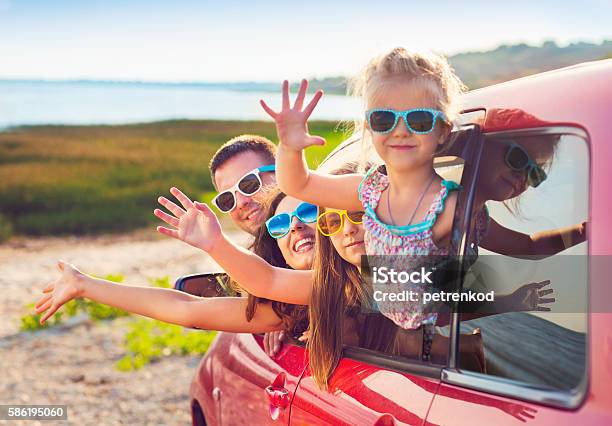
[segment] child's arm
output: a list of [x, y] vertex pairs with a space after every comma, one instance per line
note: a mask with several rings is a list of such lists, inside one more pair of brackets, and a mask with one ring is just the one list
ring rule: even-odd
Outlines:
[[36, 313], [44, 313], [40, 320], [41, 325], [64, 304], [73, 299], [83, 297], [130, 312], [162, 321], [187, 327], [196, 327], [202, 329], [236, 332], [264, 332], [283, 329], [281, 321], [268, 304], [259, 306], [254, 317], [249, 323], [246, 319], [247, 298], [232, 297], [202, 298], [171, 289], [124, 285], [87, 276], [70, 264], [59, 262], [58, 265], [62, 273], [61, 277], [44, 288], [44, 294], [35, 305]]
[[362, 208], [358, 195], [358, 187], [363, 177], [358, 174], [334, 176], [309, 171], [304, 155], [304, 148], [313, 145], [323, 145], [326, 141], [321, 137], [309, 135], [307, 121], [322, 95], [322, 91], [317, 91], [308, 105], [302, 110], [308, 83], [303, 79], [293, 109], [290, 105], [288, 82], [284, 80], [282, 88], [282, 109], [278, 112], [273, 111], [262, 99], [260, 102], [263, 108], [275, 121], [280, 144], [277, 155], [276, 166], [276, 174], [277, 182], [281, 190], [287, 194], [304, 201], [317, 205], [339, 209], [358, 210]]
[[480, 245], [486, 249], [494, 252], [510, 256], [519, 257], [526, 257], [540, 259], [554, 255], [562, 251], [586, 240], [586, 222], [572, 226], [553, 230], [545, 231], [530, 235], [522, 233], [506, 228], [498, 223], [494, 220], [490, 219], [489, 230]]
[[287, 303], [305, 305], [309, 304], [313, 280], [313, 274], [311, 270], [301, 271], [274, 267], [255, 254], [237, 245], [228, 239], [222, 231], [218, 219], [207, 205], [192, 201], [177, 188], [171, 188], [171, 193], [180, 201], [184, 209], [164, 197], [159, 197], [159, 202], [175, 215], [173, 216], [158, 209], [153, 213], [173, 228], [157, 227], [160, 233], [173, 237], [205, 251], [243, 288], [251, 294], [260, 297]]

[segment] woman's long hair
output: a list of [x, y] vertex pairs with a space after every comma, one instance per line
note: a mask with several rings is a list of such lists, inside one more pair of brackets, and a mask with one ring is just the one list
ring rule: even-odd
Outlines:
[[[337, 252], [330, 239], [317, 232], [313, 265], [314, 275], [313, 289], [309, 307], [310, 335], [307, 345], [309, 352], [309, 366], [314, 381], [320, 388], [327, 389], [329, 379], [341, 358], [344, 339], [344, 325], [346, 319], [357, 319], [359, 313], [369, 307], [371, 290], [365, 284], [357, 267], [343, 259]], [[357, 321], [359, 336], [359, 346], [374, 350], [390, 352], [394, 345], [397, 328], [392, 321], [379, 314], [364, 314], [363, 321]], [[358, 163], [348, 163], [331, 173], [336, 175], [354, 173], [357, 169]]]
[[[300, 305], [296, 305], [278, 302], [248, 294], [248, 299], [246, 311], [246, 315], [247, 321], [251, 321], [255, 314], [258, 304], [263, 303], [272, 303], [272, 309], [281, 319], [283, 324], [283, 328], [288, 331], [293, 335], [300, 335], [308, 328], [308, 319], [306, 306]], [[261, 225], [252, 244], [249, 249], [273, 266], [289, 269], [292, 269], [286, 262], [276, 240], [270, 236], [265, 225]], [[274, 215], [279, 204], [287, 196], [275, 187], [265, 189], [263, 206], [266, 212], [266, 218], [270, 218]]]

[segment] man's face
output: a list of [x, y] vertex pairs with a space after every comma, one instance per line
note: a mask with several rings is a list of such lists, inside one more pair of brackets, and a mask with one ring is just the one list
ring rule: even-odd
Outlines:
[[[251, 171], [269, 163], [261, 154], [253, 151], [246, 151], [231, 158], [224, 163], [215, 171], [214, 178], [217, 190], [219, 193], [224, 191], [236, 184], [238, 180]], [[265, 214], [260, 203], [257, 199], [261, 192], [257, 192], [252, 196], [246, 196], [235, 190], [234, 195], [236, 199], [236, 206], [229, 214], [236, 225], [250, 234], [254, 235], [265, 220]], [[265, 172], [259, 174], [264, 185], [275, 184], [275, 176], [273, 172]]]

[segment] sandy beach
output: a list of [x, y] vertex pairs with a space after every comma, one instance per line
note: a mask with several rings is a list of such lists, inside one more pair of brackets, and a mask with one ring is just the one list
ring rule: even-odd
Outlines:
[[[0, 246], [0, 352], [0, 404], [67, 404], [69, 421], [56, 424], [100, 424], [105, 425], [144, 424], [185, 425], [191, 423], [188, 402], [188, 386], [201, 357], [169, 357], [150, 364], [134, 373], [118, 372], [113, 364], [124, 355], [123, 336], [130, 318], [125, 318], [94, 324], [86, 320], [69, 322], [68, 325], [32, 333], [19, 332], [20, 318], [29, 312], [23, 306], [36, 301], [43, 286], [57, 276], [56, 260], [61, 259], [73, 263], [85, 272], [101, 276], [108, 274], [123, 274], [127, 283], [148, 285], [150, 279], [169, 276], [171, 282], [181, 275], [214, 270], [218, 268], [205, 254], [178, 241], [159, 236], [153, 231], [146, 230], [119, 236], [14, 239]], [[239, 241], [246, 242], [244, 234], [234, 234]]]

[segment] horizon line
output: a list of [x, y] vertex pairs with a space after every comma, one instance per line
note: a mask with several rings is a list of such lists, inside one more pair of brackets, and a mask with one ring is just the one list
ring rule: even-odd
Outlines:
[[[43, 83], [69, 83], [124, 84], [161, 85], [172, 85], [176, 86], [189, 85], [195, 86], [236, 85], [262, 85], [273, 84], [277, 85], [279, 81], [261, 80], [235, 80], [231, 81], [213, 80], [145, 80], [133, 79], [85, 77], [52, 78], [44, 77], [30, 77], [0, 76], [0, 82]], [[552, 44], [561, 49], [580, 44], [588, 44], [596, 46], [601, 46], [608, 43], [612, 43], [612, 39], [605, 37], [600, 43], [589, 41], [582, 41], [578, 40], [561, 45], [554, 40], [544, 40], [540, 45], [524, 43], [524, 42], [514, 44], [500, 43], [497, 47], [487, 50], [466, 50], [449, 55], [446, 55], [449, 60], [454, 57], [472, 54], [485, 54], [502, 49], [510, 48], [520, 46], [527, 46], [531, 48], [542, 48], [547, 45]], [[347, 75], [330, 75], [319, 78], [315, 77], [308, 78], [309, 81], [319, 81], [342, 78], [347, 79]]]

